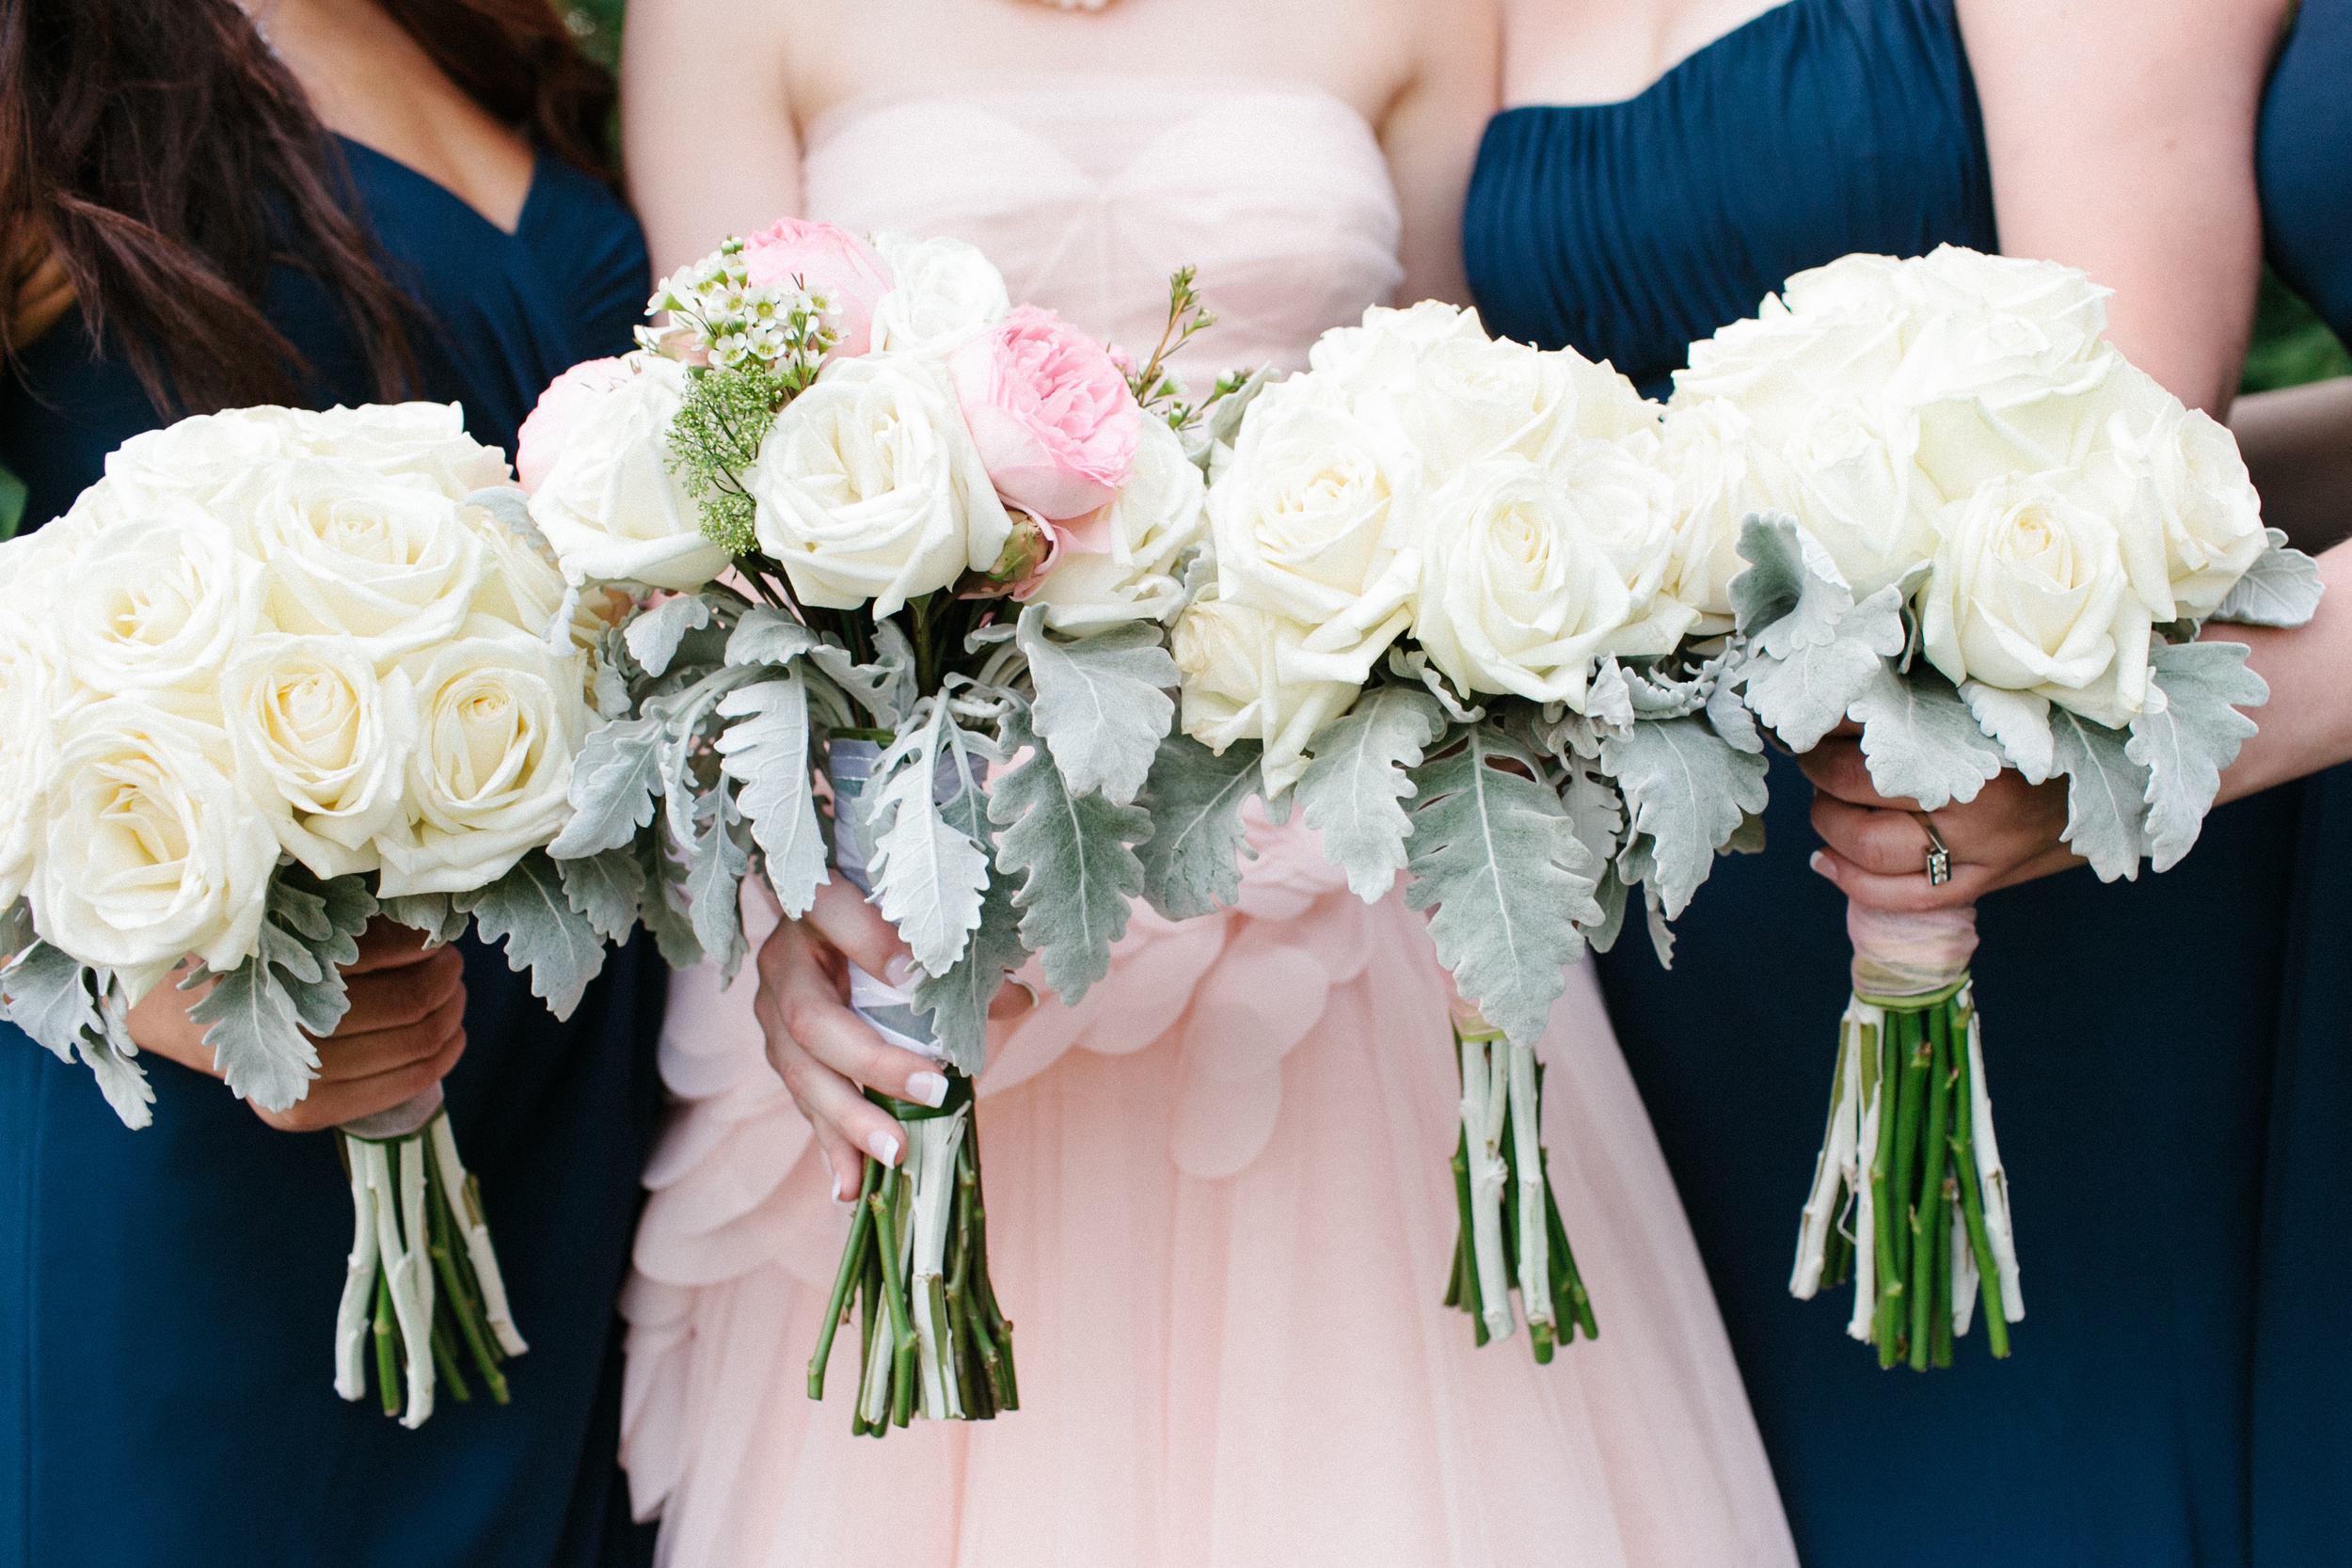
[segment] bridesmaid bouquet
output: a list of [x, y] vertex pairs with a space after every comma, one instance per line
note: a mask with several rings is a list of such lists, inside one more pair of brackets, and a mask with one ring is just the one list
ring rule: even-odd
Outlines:
[[1449, 1301], [1471, 1314], [1478, 1343], [1513, 1332], [1515, 1283], [1537, 1361], [1596, 1323], [1546, 1177], [1535, 1053], [1569, 961], [1616, 941], [1634, 892], [1659, 950], [1720, 852], [1759, 848], [1766, 787], [1762, 741], [1710, 651], [1685, 584], [1708, 563], [1691, 559], [1661, 458], [1660, 412], [1608, 366], [1488, 339], [1472, 312], [1428, 302], [1324, 335], [1309, 370], [1255, 398], [1207, 499], [1214, 561], [1173, 632], [1183, 696], [1182, 733], [1162, 742], [1146, 795], [1161, 831], [1143, 847], [1146, 893], [1166, 914], [1186, 917], [1237, 897], [1242, 801], [1255, 792], [1279, 817], [1295, 801], [1359, 896], [1375, 901], [1403, 871], [1461, 997], [1454, 1032], [1462, 1082], [1462, 1132], [1454, 1163], [1461, 1219]]
[[[126, 442], [65, 518], [0, 546], [0, 1007], [65, 1062], [80, 1056], [126, 1126], [148, 1126], [153, 1096], [124, 1022], [131, 1007], [167, 976], [203, 994], [191, 1009], [230, 1090], [274, 1111], [303, 1100], [320, 1061], [311, 1037], [331, 1032], [348, 1006], [342, 965], [358, 959], [357, 937], [378, 914], [444, 943], [474, 925], [564, 1017], [602, 964], [602, 942], [543, 849], [565, 824], [573, 761], [588, 733], [594, 622], [568, 615], [560, 574], [535, 548], [501, 455], [467, 438], [455, 405], [408, 404], [312, 412], [262, 406], [187, 420]], [[384, 1410], [414, 1429], [433, 1414], [437, 1370], [462, 1402], [466, 1359], [504, 1403], [503, 1360], [528, 1348], [511, 1320], [477, 1185], [460, 1162], [438, 1087], [339, 1131], [355, 1206], [355, 1234], [335, 1335], [336, 1391], [358, 1401], [373, 1358]]]
[[984, 1063], [988, 1006], [1007, 975], [1035, 952], [1050, 986], [1071, 1002], [1105, 974], [1156, 832], [1140, 797], [1172, 715], [1177, 671], [1164, 644], [1202, 527], [1203, 460], [1238, 415], [1244, 388], [1229, 383], [1200, 410], [1178, 403], [1164, 357], [1208, 321], [1179, 273], [1164, 341], [1140, 369], [1042, 309], [1012, 307], [1001, 277], [974, 247], [950, 240], [866, 239], [787, 218], [666, 279], [649, 306], [672, 323], [626, 358], [580, 367], [551, 386], [523, 433], [519, 464], [534, 517], [576, 585], [615, 581], [641, 594], [636, 612], [605, 638], [596, 704], [611, 722], [593, 736], [571, 789], [578, 815], [552, 848], [566, 877], [597, 886], [615, 922], [644, 918], [674, 965], [714, 958], [730, 976], [746, 955], [738, 888], [760, 874], [787, 915], [803, 914], [834, 870], [866, 893], [906, 939], [915, 969], [897, 985], [851, 968], [851, 1003], [886, 1039], [944, 1064], [944, 1099], [920, 1105], [868, 1092], [903, 1124], [903, 1167], [869, 1159], [808, 1387], [819, 1399], [833, 1338], [855, 1291], [865, 1306], [854, 1432], [879, 1436], [914, 1417], [981, 1420], [1018, 1406], [1010, 1329], [992, 1289], [971, 1080]]
[[[2106, 292], [2065, 266], [1946, 247], [1919, 261], [1858, 255], [1790, 278], [1782, 296], [1694, 348], [1667, 413], [1667, 441], [1713, 562], [1705, 610], [1736, 622], [1736, 660], [1725, 680], [1788, 748], [1803, 752], [1851, 718], [1877, 789], [1930, 811], [1970, 800], [2006, 767], [2033, 783], [2068, 778], [2068, 842], [2105, 880], [2171, 867], [2193, 847], [2224, 769], [2255, 726], [2237, 711], [2267, 699], [2241, 644], [2197, 638], [2205, 621], [2292, 626], [2310, 619], [2320, 591], [2314, 564], [2261, 524], [2258, 499], [2228, 430], [2181, 404], [2104, 341]], [[2008, 1354], [2007, 1324], [2024, 1316], [2006, 1182], [1994, 1132], [1968, 962], [1976, 945], [1974, 908], [1899, 916], [1849, 905], [1854, 997], [1844, 1017], [1827, 1132], [1802, 1224], [1791, 1289], [1802, 1299], [1851, 1275], [1857, 1284], [1850, 1334], [1877, 1346], [1882, 1365], [1945, 1366], [1982, 1294], [1992, 1354]], [[1926, 876], [1940, 884], [1950, 867], [1931, 827]]]

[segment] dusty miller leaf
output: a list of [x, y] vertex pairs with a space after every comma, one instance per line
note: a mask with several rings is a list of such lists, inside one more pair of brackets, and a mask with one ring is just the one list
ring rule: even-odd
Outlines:
[[1515, 761], [1540, 774], [1537, 761], [1489, 725], [1468, 728], [1460, 749], [1414, 769], [1417, 798], [1407, 904], [1418, 911], [1438, 906], [1430, 927], [1441, 962], [1454, 974], [1457, 988], [1515, 1041], [1533, 1045], [1545, 1030], [1551, 1004], [1565, 987], [1564, 966], [1583, 951], [1578, 924], [1599, 924], [1603, 914], [1594, 898], [1597, 868], [1577, 835], [1556, 794], [1536, 780], [1490, 766], [1497, 760]]
[[873, 718], [874, 727], [894, 732], [902, 726], [916, 699], [914, 657], [911, 645], [896, 622], [883, 621], [875, 627], [877, 657], [871, 664], [857, 664], [848, 651], [829, 641], [811, 648], [806, 657]]
[[1954, 801], [1966, 803], [2002, 771], [2003, 750], [1986, 736], [1973, 714], [1949, 683], [1924, 668], [1904, 678], [1883, 660], [1869, 688], [1849, 706], [1851, 716], [1865, 726], [1860, 742], [1874, 786], [1886, 798], [1915, 800], [1922, 810], [1935, 811]]
[[817, 888], [827, 880], [826, 848], [816, 808], [811, 757], [808, 693], [802, 672], [792, 668], [779, 677], [730, 692], [718, 705], [720, 715], [733, 721], [716, 743], [723, 774], [741, 783], [739, 804], [764, 856], [768, 879], [787, 917], [800, 917], [812, 907]]
[[1259, 742], [1234, 742], [1220, 755], [1186, 735], [1172, 734], [1161, 739], [1143, 801], [1152, 817], [1154, 832], [1138, 851], [1144, 873], [1144, 895], [1157, 911], [1171, 919], [1194, 918], [1239, 900], [1241, 857], [1256, 858], [1247, 840], [1240, 811], [1248, 797], [1263, 789]]
[[1008, 753], [1030, 747], [1030, 756], [995, 784], [989, 806], [991, 820], [1003, 829], [996, 863], [1008, 875], [1024, 875], [1012, 903], [1023, 911], [1018, 931], [1025, 947], [1039, 953], [1045, 979], [1065, 1003], [1074, 1004], [1109, 968], [1109, 945], [1125, 932], [1130, 900], [1143, 892], [1143, 869], [1134, 847], [1152, 836], [1152, 817], [1141, 807], [1116, 805], [1098, 793], [1073, 796], [1025, 712], [1017, 707], [1006, 716], [1001, 737]]
[[942, 733], [955, 728], [947, 703], [931, 697], [916, 707], [922, 721], [899, 735], [876, 763], [876, 775], [863, 798], [875, 849], [867, 863], [874, 902], [905, 941], [917, 964], [930, 976], [944, 976], [961, 955], [970, 932], [978, 923], [990, 872], [989, 850], [947, 820], [934, 797], [939, 765], [954, 742]]
[[2219, 787], [2221, 770], [2234, 761], [2245, 740], [2257, 733], [2257, 725], [2237, 709], [2264, 705], [2269, 695], [2266, 682], [2244, 664], [2249, 653], [2243, 644], [2216, 641], [2151, 646], [2151, 684], [2164, 693], [2163, 708], [2146, 707], [2132, 722], [2125, 755], [2147, 769], [2145, 847], [2156, 872], [2170, 870], [2194, 846]]
[[[1841, 612], [1832, 623], [1828, 641], [1781, 641], [1787, 657], [1772, 653], [1773, 638], [1759, 638], [1758, 652], [1745, 670], [1748, 706], [1794, 751], [1808, 751], [1845, 717], [1850, 705], [1871, 687], [1883, 658], [1899, 655], [1905, 641], [1899, 592], [1891, 586]], [[1808, 640], [1817, 634], [1809, 626], [1804, 633]]]
[[35, 942], [19, 952], [11, 962], [0, 970], [0, 1018], [5, 1018], [70, 1065], [85, 1031], [95, 1033], [103, 1029], [98, 1014], [97, 974], [46, 942]]
[[2136, 879], [2147, 805], [2148, 771], [2128, 755], [2126, 735], [2092, 722], [2069, 710], [2054, 707], [2050, 716], [2056, 768], [2070, 776], [2067, 826], [2060, 838], [2089, 861], [2101, 880]]
[[2012, 691], [1969, 680], [1959, 689], [1980, 731], [1998, 744], [2006, 761], [2017, 768], [2026, 783], [2039, 785], [2057, 772], [2050, 720], [2051, 705], [2047, 698], [2035, 693]]
[[1624, 801], [1615, 784], [1600, 769], [1582, 758], [1566, 759], [1559, 794], [1580, 841], [1602, 863], [1613, 859], [1626, 826]]
[[1046, 742], [1071, 791], [1078, 796], [1099, 791], [1115, 805], [1131, 803], [1144, 788], [1161, 739], [1169, 730], [1175, 706], [1163, 689], [1178, 685], [1179, 673], [1156, 626], [1131, 622], [1068, 642], [1047, 631], [1044, 605], [1025, 608], [1018, 623], [1018, 643], [1027, 657], [1036, 693], [1032, 724]]
[[696, 803], [696, 819], [711, 823], [708, 832], [698, 832], [690, 842], [684, 888], [695, 939], [706, 954], [717, 961], [725, 982], [731, 984], [748, 946], [743, 931], [739, 884], [750, 866], [752, 836], [730, 784], [723, 780]]
[[698, 594], [678, 594], [633, 616], [623, 630], [629, 653], [649, 675], [660, 676], [668, 669], [686, 632], [709, 626], [712, 621], [712, 607], [707, 599]]
[[666, 851], [661, 834], [643, 834], [636, 843], [637, 857], [645, 874], [647, 890], [640, 904], [640, 920], [655, 939], [664, 963], [675, 971], [700, 965], [705, 956], [693, 929], [691, 915], [684, 897], [685, 868]]
[[1384, 896], [1409, 862], [1405, 845], [1414, 827], [1402, 801], [1411, 799], [1415, 786], [1409, 771], [1422, 764], [1426, 750], [1446, 729], [1443, 715], [1432, 696], [1402, 687], [1384, 685], [1366, 690], [1349, 713], [1319, 733], [1311, 746], [1312, 761], [1295, 787], [1307, 826], [1322, 832], [1325, 858], [1346, 870], [1350, 890], [1369, 904]]
[[[988, 1010], [1008, 974], [1021, 966], [1027, 955], [1019, 932], [1020, 915], [1014, 906], [1012, 880], [1001, 871], [992, 870], [978, 922], [956, 964], [944, 976], [920, 975], [915, 986], [915, 1008], [929, 1015], [933, 1037], [956, 1070], [977, 1077], [986, 1061]], [[976, 791], [949, 806], [951, 818], [958, 804], [977, 804], [970, 814], [983, 835], [989, 831], [985, 814], [986, 796]]]
[[603, 965], [605, 945], [586, 917], [572, 906], [554, 861], [545, 851], [533, 850], [524, 855], [505, 875], [485, 887], [455, 895], [455, 907], [473, 917], [479, 936], [488, 944], [503, 943], [510, 971], [530, 971], [532, 992], [547, 1002], [550, 1012], [558, 1021], [568, 1018]]
[[1623, 735], [1603, 740], [1603, 760], [1630, 806], [1632, 830], [1651, 839], [1652, 873], [1645, 884], [1655, 889], [1668, 917], [1680, 913], [1709, 873], [1716, 849], [1739, 830], [1744, 813], [1762, 811], [1768, 796], [1765, 759], [1735, 750], [1701, 718], [1639, 721]]
[[659, 713], [613, 721], [589, 733], [573, 772], [567, 795], [574, 814], [549, 847], [550, 855], [565, 860], [581, 858], [628, 845], [656, 814], [655, 799], [663, 789], [662, 747], [666, 725]]
[[556, 862], [568, 900], [601, 938], [625, 942], [636, 924], [646, 883], [646, 872], [634, 845], [599, 852], [589, 858]]
[[765, 606], [754, 606], [743, 612], [725, 647], [724, 663], [730, 667], [755, 664], [786, 665], [820, 645], [822, 638], [784, 610]]
[[2324, 589], [2314, 559], [2289, 546], [2283, 531], [2266, 530], [2270, 547], [2256, 558], [2209, 619], [2220, 622], [2291, 628], [2307, 624], [2315, 612]]

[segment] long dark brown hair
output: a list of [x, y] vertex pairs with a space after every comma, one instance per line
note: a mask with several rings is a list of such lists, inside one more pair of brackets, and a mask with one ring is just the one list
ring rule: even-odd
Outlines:
[[[326, 134], [301, 89], [232, 0], [0, 0], [0, 239], [12, 247], [24, 224], [40, 231], [72, 283], [90, 338], [118, 346], [163, 417], [294, 399], [304, 362], [256, 303], [273, 261], [317, 274], [341, 306], [385, 400], [406, 395], [415, 374], [405, 329], [411, 308], [385, 275], [354, 203], [338, 145]], [[539, 149], [611, 182], [603, 139], [614, 95], [610, 76], [584, 57], [547, 0], [377, 0], [453, 82], [501, 122], [519, 128]]]

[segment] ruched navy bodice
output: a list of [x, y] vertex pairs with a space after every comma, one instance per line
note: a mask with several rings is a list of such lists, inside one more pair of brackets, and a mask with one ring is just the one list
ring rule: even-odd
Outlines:
[[1997, 249], [1989, 177], [1977, 103], [1950, 0], [1794, 0], [1702, 48], [1637, 97], [1613, 104], [1514, 107], [1490, 121], [1479, 154], [1463, 235], [1476, 301], [1490, 331], [1523, 342], [1577, 344], [1607, 356], [1647, 395], [1663, 396], [1691, 342], [1746, 314], [1787, 276], [1850, 250], [1911, 256], [1944, 242]]
[[[646, 943], [614, 954], [569, 1022], [558, 1024], [498, 953], [467, 944], [468, 1050], [445, 1084], [453, 1129], [483, 1185], [517, 1320], [532, 1349], [509, 1368], [513, 1404], [444, 1400], [429, 1424], [414, 1433], [332, 1393], [332, 1328], [351, 1228], [350, 1198], [332, 1137], [273, 1132], [215, 1080], [151, 1055], [154, 1125], [135, 1132], [119, 1124], [83, 1067], [63, 1065], [17, 1031], [0, 1024], [0, 1568], [617, 1568], [645, 1560], [651, 1538], [630, 1527], [617, 1460], [620, 1364], [615, 1314], [660, 1091], [653, 1062], [667, 974]], [[643, 237], [622, 204], [589, 177], [543, 158], [516, 233], [503, 232], [445, 189], [389, 157], [344, 143], [358, 205], [421, 318], [411, 329], [423, 398], [460, 402], [476, 438], [512, 450], [516, 427], [545, 384], [578, 359], [624, 351], [649, 288]], [[121, 358], [67, 320], [23, 354], [24, 376], [0, 388], [0, 459], [29, 482], [28, 523], [44, 522], [101, 474], [105, 452], [158, 421]], [[312, 404], [367, 402], [373, 382], [314, 275], [282, 264], [270, 273], [262, 304], [309, 365]]]
[[2266, 88], [2260, 124], [2258, 165], [2267, 258], [2288, 286], [2312, 305], [2342, 340], [2352, 343], [2352, 0], [2303, 0]]
[[[2311, 1332], [2346, 1295], [2341, 1226], [2322, 1214], [2341, 1196], [2352, 1112], [2296, 1064], [2299, 1020], [2320, 1020], [2313, 944], [2352, 870], [2314, 886], [2297, 863], [2322, 849], [2298, 784], [2216, 811], [2199, 848], [2171, 873], [2105, 886], [2082, 869], [1984, 898], [1976, 969], [1990, 1083], [2013, 1196], [2027, 1311], [2009, 1362], [1990, 1361], [1979, 1327], [1946, 1371], [1885, 1371], [1844, 1333], [1848, 1292], [1800, 1303], [1787, 1293], [1796, 1223], [1820, 1140], [1847, 975], [1842, 895], [1808, 870], [1810, 786], [1791, 762], [1774, 761], [1766, 854], [1723, 861], [1679, 925], [1671, 974], [1635, 939], [1598, 961], [1613, 1020], [1705, 1257], [1804, 1560], [1813, 1568], [1903, 1563], [2193, 1568], [2340, 1560], [2341, 1458], [2352, 1360]], [[1620, 103], [1513, 108], [1490, 124], [1470, 188], [1463, 239], [1478, 306], [1495, 332], [1613, 361], [1649, 391], [1663, 395], [1689, 342], [1749, 314], [1792, 273], [1858, 251], [1917, 255], [1942, 243], [1997, 248], [1991, 176], [1954, 0], [1789, 0], [1689, 57], [1646, 92]], [[2291, 48], [2280, 80], [2331, 82], [2343, 112], [2344, 55], [2299, 63]], [[2311, 222], [2351, 183], [2338, 140], [2335, 184], [2273, 230]], [[2352, 1], [2321, 0], [2304, 19], [2313, 36]], [[2352, 261], [2313, 245], [2311, 264], [2339, 277]]]

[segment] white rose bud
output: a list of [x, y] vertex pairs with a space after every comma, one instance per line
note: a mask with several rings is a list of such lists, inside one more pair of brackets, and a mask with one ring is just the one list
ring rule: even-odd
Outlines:
[[188, 502], [173, 500], [159, 512], [114, 524], [72, 555], [68, 568], [46, 577], [56, 593], [56, 618], [49, 623], [54, 655], [79, 683], [109, 695], [169, 689], [209, 693], [239, 641], [254, 629], [262, 613], [266, 585], [262, 566], [239, 551], [227, 527]]
[[227, 669], [220, 689], [223, 716], [239, 782], [255, 800], [281, 800], [289, 810], [274, 822], [281, 846], [321, 878], [370, 871], [379, 863], [371, 840], [400, 821], [406, 770], [417, 743], [418, 721], [413, 687], [406, 673], [396, 668], [380, 679], [363, 645], [343, 638], [265, 634], [249, 639]]
[[577, 658], [553, 655], [544, 643], [483, 616], [469, 624], [463, 638], [411, 660], [419, 729], [406, 777], [405, 821], [376, 837], [384, 896], [473, 890], [497, 879], [529, 850], [552, 841], [570, 816], [567, 794], [573, 765], [590, 726]]
[[[1413, 630], [1431, 661], [1464, 693], [1515, 693], [1538, 702], [1565, 702], [1581, 713], [1594, 664], [1603, 653], [1665, 653], [1695, 616], [1688, 608], [1661, 598], [1657, 618], [1646, 615], [1593, 524], [1624, 500], [1615, 491], [1629, 476], [1609, 474], [1597, 485], [1563, 484], [1560, 474], [1514, 457], [1470, 466], [1443, 485], [1428, 501], [1428, 552]], [[1671, 543], [1663, 482], [1652, 474], [1660, 493], [1650, 496], [1649, 526], [1661, 557]], [[1593, 442], [1594, 463], [1643, 470], [1613, 444]]]
[[1205, 533], [1204, 485], [1199, 467], [1184, 455], [1181, 440], [1161, 419], [1146, 419], [1127, 483], [1110, 503], [1065, 531], [1072, 539], [1054, 567], [1025, 598], [1048, 607], [1047, 623], [1058, 630], [1074, 631], [1136, 620], [1163, 620], [1182, 599], [1183, 587], [1172, 573], [1180, 554]]
[[701, 511], [671, 467], [670, 426], [683, 401], [690, 373], [685, 366], [658, 355], [628, 355], [620, 384], [593, 397], [563, 436], [561, 447], [532, 494], [529, 511], [574, 584], [595, 579], [637, 581], [660, 589], [692, 592], [725, 571], [732, 560], [725, 548], [704, 536]]
[[1285, 677], [1361, 683], [1381, 653], [1408, 624], [1421, 562], [1415, 510], [1419, 482], [1415, 456], [1393, 437], [1331, 403], [1332, 388], [1311, 380], [1295, 380], [1263, 393], [1246, 414], [1232, 463], [1209, 492], [1208, 511], [1223, 600], [1237, 607], [1258, 610], [1311, 628]]
[[81, 708], [63, 724], [54, 784], [44, 802], [44, 840], [33, 896], [37, 927], [44, 938], [86, 963], [116, 971], [135, 1003], [193, 952], [216, 972], [232, 969], [253, 951], [280, 845], [264, 806], [237, 784], [224, 732], [138, 698], [115, 698]]
[[1730, 630], [1733, 613], [1728, 595], [1729, 581], [1749, 564], [1737, 551], [1746, 517], [1761, 512], [1789, 509], [1786, 481], [1775, 456], [1752, 438], [1750, 422], [1733, 403], [1720, 398], [1677, 405], [1665, 417], [1659, 466], [1673, 484], [1675, 525], [1674, 549], [1664, 589], [1670, 595], [1699, 612], [1704, 630]]
[[308, 634], [341, 634], [367, 640], [380, 664], [450, 639], [468, 616], [483, 582], [485, 561], [481, 540], [456, 502], [421, 478], [386, 477], [357, 465], [313, 458], [266, 468], [220, 503], [233, 510], [248, 549], [270, 568], [269, 612], [280, 630]]
[[1303, 750], [1316, 733], [1347, 711], [1361, 688], [1357, 683], [1286, 679], [1281, 673], [1285, 651], [1295, 654], [1308, 628], [1275, 616], [1214, 598], [1202, 598], [1178, 619], [1171, 637], [1171, 653], [1182, 677], [1182, 731], [1219, 753], [1238, 740], [1263, 741], [1262, 765], [1271, 797], [1279, 797], [1310, 765]]
[[941, 363], [902, 356], [836, 359], [779, 415], [743, 483], [756, 503], [755, 529], [761, 548], [781, 564], [802, 604], [850, 610], [872, 599], [875, 617], [891, 615], [911, 598], [952, 586], [966, 570], [986, 570], [997, 562], [1012, 527], [982, 464]]
[[1894, 582], [1934, 552], [1935, 520], [1945, 499], [1917, 463], [1918, 420], [1906, 406], [1890, 399], [1871, 398], [1818, 404], [1813, 416], [1781, 450], [1779, 470], [1787, 504], [1828, 552], [1858, 598]]
[[893, 288], [877, 301], [871, 319], [872, 349], [938, 357], [946, 356], [976, 333], [1000, 322], [1012, 307], [1002, 277], [977, 247], [946, 237], [920, 240], [887, 234], [876, 237], [875, 245], [895, 279]]
[[1940, 542], [1921, 599], [1923, 647], [1931, 662], [1956, 684], [1968, 680], [2006, 690], [2033, 692], [2107, 727], [2122, 728], [2143, 705], [2151, 617], [2128, 585], [2113, 525], [2041, 478], [2014, 475], [1947, 506], [1938, 520]]

